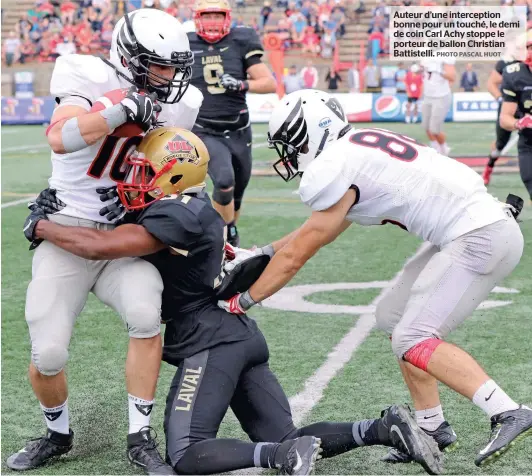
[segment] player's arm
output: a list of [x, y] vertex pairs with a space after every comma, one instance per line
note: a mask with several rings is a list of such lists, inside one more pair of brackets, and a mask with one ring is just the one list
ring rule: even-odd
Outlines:
[[289, 282], [309, 259], [321, 248], [336, 239], [351, 224], [346, 219], [347, 213], [356, 201], [356, 193], [355, 189], [349, 189], [343, 197], [332, 207], [323, 211], [313, 211], [310, 217], [293, 235], [289, 235], [289, 240], [274, 256], [259, 279], [252, 285], [249, 291], [249, 295], [254, 302], [260, 302], [275, 293]]
[[[51, 125], [46, 132], [49, 145], [55, 153], [62, 154], [75, 151], [80, 150], [97, 142], [111, 132], [110, 126], [107, 120], [102, 116], [101, 112], [95, 112], [91, 113], [82, 107], [74, 105], [64, 105], [55, 110], [51, 119]], [[125, 111], [119, 111], [118, 121], [121, 126], [125, 121]], [[123, 122], [119, 121], [124, 118]]]
[[443, 68], [442, 76], [451, 83], [453, 83], [456, 79], [456, 70], [455, 65], [451, 64], [445, 64], [444, 63]]
[[51, 125], [46, 132], [49, 145], [55, 153], [61, 154], [74, 152], [85, 148], [97, 142], [120, 126], [127, 122], [138, 123], [145, 131], [150, 127], [155, 108], [154, 103], [154, 97], [147, 95], [140, 95], [133, 87], [121, 102], [101, 111], [89, 112], [90, 103], [85, 99], [78, 96], [72, 96], [61, 99], [60, 107], [55, 110], [51, 120]]
[[511, 131], [520, 129], [519, 122], [514, 118], [518, 107], [518, 96], [513, 84], [512, 76], [517, 69], [510, 67], [503, 72], [501, 90], [503, 102], [499, 119], [499, 123], [502, 128]]
[[167, 246], [149, 233], [143, 226], [131, 224], [120, 226], [110, 231], [98, 230], [90, 228], [62, 226], [41, 218], [36, 225], [33, 235], [36, 240], [45, 240], [73, 254], [89, 260], [105, 260], [148, 255], [163, 249]]
[[262, 94], [269, 93], [274, 93], [276, 90], [276, 82], [270, 70], [266, 64], [260, 62], [250, 66], [247, 70], [249, 77], [248, 83], [249, 85], [249, 92]]
[[487, 82], [487, 86], [488, 92], [492, 95], [495, 100], [499, 100], [501, 93], [500, 89], [502, 82], [502, 75], [494, 69], [490, 74]]

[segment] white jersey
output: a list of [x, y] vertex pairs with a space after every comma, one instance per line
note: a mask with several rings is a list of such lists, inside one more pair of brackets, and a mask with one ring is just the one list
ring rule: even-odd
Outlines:
[[338, 202], [351, 187], [357, 191], [358, 199], [348, 213], [346, 218], [361, 225], [396, 224], [426, 241], [440, 247], [468, 232], [506, 218], [502, 204], [488, 193], [480, 176], [466, 165], [439, 154], [431, 148], [416, 143], [411, 139], [380, 129], [355, 129], [333, 144], [309, 164], [302, 177], [299, 192], [301, 199], [315, 211], [326, 210]]
[[[123, 178], [122, 162], [128, 150], [140, 142], [141, 137], [125, 138], [107, 136], [95, 144], [76, 152], [64, 154], [51, 153], [52, 167], [52, 175], [49, 181], [50, 187], [57, 189], [57, 195], [67, 206], [59, 213], [75, 217], [105, 223], [109, 223], [105, 217], [100, 216], [99, 211], [104, 205], [96, 192], [97, 188], [110, 187], [116, 185], [115, 179]], [[92, 104], [106, 93], [116, 89], [130, 87], [129, 83], [118, 77], [114, 69], [97, 57], [85, 55], [69, 55], [57, 58], [51, 81], [50, 91], [59, 103], [58, 108], [63, 104], [77, 104], [90, 110]], [[162, 110], [157, 119], [165, 125], [191, 130], [203, 100], [203, 94], [191, 84], [180, 102], [173, 104], [161, 104]]]
[[424, 69], [423, 74], [423, 92], [424, 96], [437, 98], [446, 96], [451, 94], [451, 89], [449, 81], [442, 76], [445, 64], [454, 65], [456, 61], [453, 59], [447, 59], [443, 60], [428, 60], [421, 63]]

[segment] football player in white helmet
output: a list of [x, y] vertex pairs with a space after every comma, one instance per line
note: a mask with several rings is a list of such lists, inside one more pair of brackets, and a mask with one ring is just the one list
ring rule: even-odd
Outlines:
[[[113, 32], [110, 60], [93, 56], [67, 55], [57, 59], [51, 81], [51, 92], [58, 104], [46, 134], [52, 150], [52, 175], [49, 182], [51, 188], [43, 191], [37, 201], [49, 215], [49, 220], [65, 225], [101, 229], [113, 229], [119, 218], [119, 201], [112, 189], [125, 175], [124, 159], [131, 148], [139, 144], [145, 132], [160, 122], [190, 130], [195, 122], [202, 99], [201, 92], [189, 84], [193, 59], [187, 36], [177, 19], [162, 11], [154, 9], [139, 9], [118, 21]], [[73, 433], [69, 425], [67, 380], [64, 369], [68, 359], [68, 349], [75, 321], [91, 292], [121, 316], [130, 336], [126, 368], [126, 378], [129, 400], [128, 459], [152, 474], [174, 474], [158, 453], [149, 427], [161, 357], [160, 314], [163, 284], [159, 272], [148, 262], [134, 258], [94, 261], [81, 259], [48, 242], [34, 242], [35, 254], [33, 259], [32, 280], [28, 288], [25, 313], [32, 345], [32, 357], [29, 371], [32, 387], [44, 413], [48, 429], [46, 435], [27, 444], [25, 448], [9, 457], [7, 464], [13, 470], [29, 470], [71, 450], [73, 442]], [[112, 132], [125, 124], [140, 125], [139, 135], [128, 137]], [[106, 93], [129, 87], [126, 97], [114, 105], [112, 100], [103, 97]], [[23, 229], [31, 238], [35, 224], [30, 220]], [[99, 100], [108, 106], [97, 112], [90, 108]], [[99, 195], [112, 200], [103, 205]]]
[[218, 304], [234, 313], [241, 313], [280, 290], [320, 248], [331, 242], [353, 222], [363, 225], [396, 224], [427, 242], [414, 257], [407, 262], [398, 279], [386, 291], [376, 309], [377, 325], [391, 335], [392, 348], [399, 361], [414, 402], [418, 423], [443, 447], [453, 443], [456, 436], [444, 419], [436, 383], [437, 379], [471, 400], [491, 418], [493, 431], [487, 446], [481, 450], [475, 462], [479, 466], [501, 455], [518, 437], [532, 433], [532, 410], [515, 402], [489, 377], [469, 354], [444, 340], [448, 334], [458, 327], [488, 295], [491, 290], [517, 266], [522, 255], [524, 240], [515, 218], [519, 211], [488, 194], [481, 177], [470, 168], [408, 138], [382, 129], [352, 129], [336, 99], [321, 91], [308, 90], [285, 96], [273, 112], [269, 125], [268, 139], [280, 157], [274, 167], [286, 181], [302, 174], [299, 191], [302, 201], [311, 207], [312, 215], [300, 228], [272, 245], [276, 253], [261, 276], [248, 291]]

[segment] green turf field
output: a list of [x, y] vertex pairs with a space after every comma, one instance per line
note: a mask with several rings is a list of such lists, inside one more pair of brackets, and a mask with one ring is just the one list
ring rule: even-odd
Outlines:
[[[291, 285], [334, 283], [374, 283], [367, 289], [322, 290], [307, 296], [308, 312], [286, 311], [266, 307], [253, 309], [250, 314], [255, 317], [269, 341], [272, 366], [290, 397], [300, 394], [294, 412], [297, 420], [306, 423], [324, 420], [348, 421], [378, 416], [381, 409], [392, 403], [409, 402], [408, 394], [392, 355], [388, 338], [373, 329], [350, 356], [357, 343], [356, 339], [343, 337], [358, 326], [351, 336], [364, 335], [372, 326], [371, 308], [366, 308], [419, 245], [420, 241], [395, 227], [359, 227], [355, 225], [335, 242], [317, 254], [296, 277]], [[31, 273], [31, 253], [21, 231], [27, 211], [24, 204], [5, 206], [35, 194], [45, 187], [50, 165], [42, 127], [4, 127], [2, 131], [2, 432], [2, 471], [8, 472], [4, 462], [8, 455], [22, 447], [26, 439], [42, 435], [44, 425], [42, 415], [27, 378], [30, 348], [24, 313], [25, 292]], [[76, 433], [75, 446], [71, 453], [56, 464], [30, 474], [141, 474], [126, 462], [127, 400], [123, 372], [128, 337], [119, 318], [94, 299], [90, 299], [76, 326], [70, 350], [69, 376], [71, 425]], [[526, 202], [522, 226], [526, 241], [525, 254], [518, 269], [500, 285], [519, 292], [491, 294], [489, 301], [504, 301], [504, 306], [478, 311], [450, 338], [473, 354], [516, 401], [532, 404], [532, 360], [530, 356], [532, 301], [532, 207]], [[446, 457], [446, 474], [532, 474], [532, 438], [527, 439], [493, 466], [480, 470], [472, 464], [477, 452], [485, 443], [489, 434], [489, 423], [484, 414], [462, 397], [442, 388], [442, 399], [447, 419], [454, 425], [461, 447]], [[290, 231], [303, 222], [309, 213], [292, 193], [296, 186], [275, 177], [253, 177], [245, 200], [240, 229], [244, 246], [266, 243]], [[317, 474], [423, 474], [422, 470], [415, 465], [388, 466], [378, 460], [386, 451], [380, 448], [364, 448], [317, 464]], [[494, 133], [491, 124], [446, 124], [453, 155], [486, 154]], [[510, 192], [526, 197], [526, 192], [517, 174], [494, 175], [491, 192], [502, 199]], [[165, 396], [173, 370], [163, 363], [153, 424], [162, 437], [162, 418]], [[265, 126], [255, 126], [255, 161], [266, 163], [274, 157], [265, 147]], [[232, 415], [228, 415], [219, 436], [244, 437]], [[419, 125], [390, 124], [383, 126], [423, 140]], [[320, 304], [343, 306], [343, 314], [334, 312], [335, 308], [315, 308]]]

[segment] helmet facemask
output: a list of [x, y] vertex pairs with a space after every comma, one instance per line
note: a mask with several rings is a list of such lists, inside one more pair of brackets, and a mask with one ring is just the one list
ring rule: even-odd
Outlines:
[[[211, 9], [196, 11], [194, 17], [197, 35], [209, 43], [216, 43], [229, 34], [231, 25], [231, 11], [224, 9]], [[204, 15], [210, 13], [219, 13], [224, 15], [224, 20], [207, 20]]]
[[[151, 203], [164, 197], [165, 193], [157, 184], [158, 179], [167, 172], [170, 171], [176, 162], [176, 159], [169, 160], [158, 172], [156, 166], [141, 152], [136, 150], [125, 159], [126, 171], [126, 178], [117, 184], [117, 192], [122, 203], [128, 211], [143, 209]], [[174, 180], [174, 184], [178, 182], [180, 178], [178, 175]]]
[[[156, 93], [158, 101], [164, 103], [175, 103], [180, 101], [188, 88], [192, 75], [193, 55], [191, 51], [172, 51], [170, 59], [163, 58], [143, 47], [137, 40], [133, 31], [129, 15], [125, 15], [125, 24], [119, 34], [118, 43], [118, 50], [124, 64], [130, 71], [133, 77], [133, 83], [138, 87], [151, 93]], [[174, 68], [174, 76], [170, 79], [151, 70], [150, 65]]]
[[278, 131], [271, 136], [268, 132], [268, 141], [269, 147], [275, 149], [280, 159], [273, 164], [274, 169], [280, 177], [287, 182], [291, 180], [296, 176], [300, 175], [298, 158], [301, 153], [304, 146], [308, 145], [309, 137], [307, 131], [307, 126], [304, 117], [300, 99], [295, 106]]

